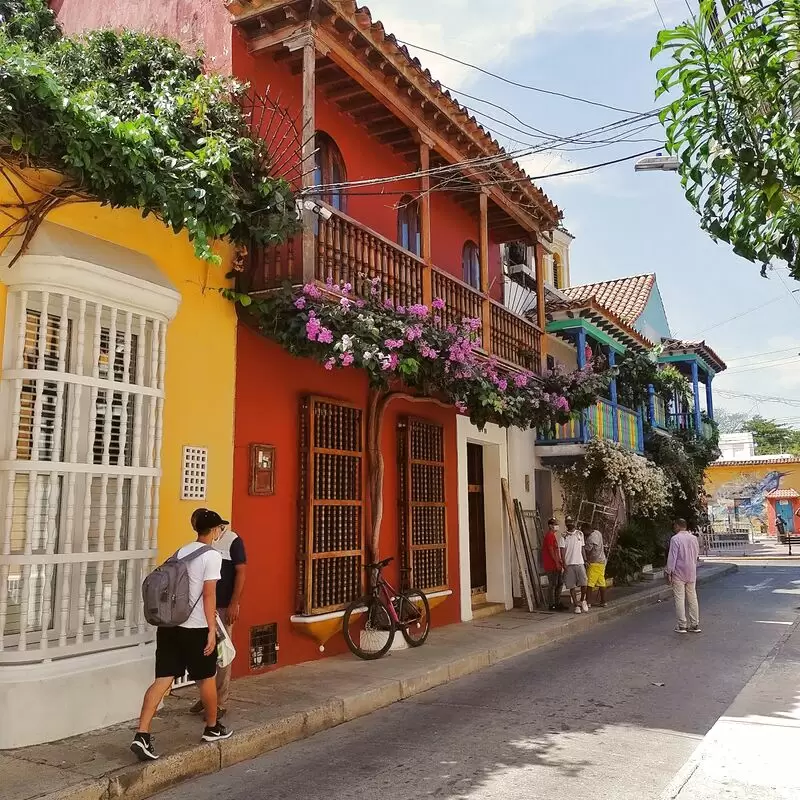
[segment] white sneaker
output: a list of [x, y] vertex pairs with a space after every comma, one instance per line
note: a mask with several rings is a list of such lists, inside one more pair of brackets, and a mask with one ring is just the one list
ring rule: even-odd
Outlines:
[[575, 606], [574, 609], [574, 613], [577, 614], [581, 614], [582, 612], [582, 610], [580, 606]]
[[587, 601], [582, 601], [581, 606], [583, 613], [588, 613], [589, 609], [589, 605], [588, 605]]

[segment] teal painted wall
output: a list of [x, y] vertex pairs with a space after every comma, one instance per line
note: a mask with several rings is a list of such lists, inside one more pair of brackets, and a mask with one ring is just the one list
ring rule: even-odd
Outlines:
[[660, 344], [662, 338], [672, 338], [672, 333], [667, 318], [662, 298], [657, 284], [655, 282], [648, 301], [643, 312], [634, 324], [636, 330], [656, 344]]

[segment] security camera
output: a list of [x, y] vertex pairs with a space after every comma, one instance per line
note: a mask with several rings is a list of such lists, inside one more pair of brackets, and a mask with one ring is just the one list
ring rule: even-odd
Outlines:
[[305, 200], [303, 204], [305, 210], [312, 212], [316, 214], [326, 221], [332, 218], [333, 214], [329, 209], [311, 200]]

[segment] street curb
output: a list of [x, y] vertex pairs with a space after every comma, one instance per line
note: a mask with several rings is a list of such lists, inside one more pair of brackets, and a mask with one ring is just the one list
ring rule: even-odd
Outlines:
[[[665, 584], [615, 602], [612, 606], [585, 615], [565, 617], [561, 626], [534, 633], [525, 633], [500, 645], [459, 655], [451, 662], [418, 671], [398, 680], [390, 680], [365, 692], [332, 697], [315, 707], [266, 723], [238, 731], [232, 738], [222, 742], [202, 744], [161, 758], [157, 761], [123, 768], [98, 779], [90, 779], [54, 792], [39, 796], [38, 800], [143, 800], [189, 779], [210, 774], [366, 715], [418, 694], [459, 679], [506, 660], [564, 640], [609, 621], [651, 606], [672, 597], [672, 588]], [[698, 575], [698, 585], [705, 584], [738, 571], [737, 564], [709, 565], [709, 573]]]

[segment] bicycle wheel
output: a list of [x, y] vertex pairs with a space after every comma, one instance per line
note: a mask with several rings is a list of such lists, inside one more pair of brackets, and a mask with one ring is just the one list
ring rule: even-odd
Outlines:
[[402, 592], [398, 599], [398, 616], [400, 620], [400, 628], [403, 636], [410, 647], [420, 647], [426, 640], [430, 630], [430, 610], [428, 600], [424, 593], [416, 589], [409, 589]]
[[374, 596], [365, 596], [348, 605], [343, 618], [343, 634], [348, 647], [353, 654], [362, 659], [369, 660], [379, 659], [388, 652], [393, 643], [396, 627], [394, 622], [379, 599]]

